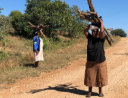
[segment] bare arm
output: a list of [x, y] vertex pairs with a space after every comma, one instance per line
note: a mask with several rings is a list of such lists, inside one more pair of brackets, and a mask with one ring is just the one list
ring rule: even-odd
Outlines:
[[86, 28], [85, 26], [84, 33], [87, 38], [89, 33], [88, 32], [88, 31], [90, 27], [90, 26], [89, 24]]
[[104, 27], [103, 22], [100, 18], [101, 25], [100, 30], [100, 34], [99, 35], [102, 40], [105, 36]]
[[40, 32], [43, 36], [46, 41], [46, 36], [45, 35], [42, 31], [42, 30], [41, 28]]

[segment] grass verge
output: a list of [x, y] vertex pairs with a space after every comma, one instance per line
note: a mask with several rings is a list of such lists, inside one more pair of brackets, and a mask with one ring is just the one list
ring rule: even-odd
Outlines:
[[[10, 84], [15, 83], [16, 80], [25, 78], [30, 77], [34, 77], [39, 76], [41, 72], [49, 72], [53, 70], [61, 68], [69, 64], [69, 62], [82, 58], [86, 56], [86, 53], [87, 41], [85, 37], [83, 37], [67, 40], [60, 40], [55, 42], [51, 40], [48, 42], [48, 46], [44, 51], [44, 55], [45, 61], [41, 63], [40, 63], [42, 67], [41, 69], [36, 69], [32, 67], [34, 63], [33, 60], [32, 43], [32, 41], [31, 40], [27, 40], [23, 38], [12, 37], [8, 36], [8, 41], [6, 42], [3, 51], [1, 48], [0, 56], [1, 54], [0, 62], [1, 60], [0, 67], [0, 84], [4, 83], [5, 84]], [[114, 37], [115, 40], [114, 45], [120, 40], [120, 37]], [[108, 48], [109, 46], [107, 42], [105, 42], [105, 48]], [[0, 86], [1, 90], [3, 88], [1, 84]]]

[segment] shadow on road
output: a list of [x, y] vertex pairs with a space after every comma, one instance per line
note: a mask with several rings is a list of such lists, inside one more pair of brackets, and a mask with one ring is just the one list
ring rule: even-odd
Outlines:
[[34, 67], [34, 63], [27, 63], [29, 64], [24, 64], [25, 67]]
[[[84, 96], [88, 94], [88, 91], [81, 90], [76, 88], [78, 86], [70, 86], [73, 84], [61, 84], [53, 87], [49, 86], [48, 88], [41, 89], [31, 90], [29, 93], [35, 94], [36, 93], [48, 90], [54, 90], [62, 92], [66, 92], [75, 94], [80, 95], [84, 95]], [[98, 96], [98, 93], [92, 92], [92, 96]]]

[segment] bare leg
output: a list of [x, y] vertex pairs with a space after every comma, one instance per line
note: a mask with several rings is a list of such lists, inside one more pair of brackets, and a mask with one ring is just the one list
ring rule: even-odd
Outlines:
[[35, 65], [34, 67], [38, 67], [39, 65], [39, 61], [37, 61], [36, 60]]
[[103, 97], [104, 96], [103, 92], [102, 87], [99, 87], [99, 97]]
[[92, 92], [92, 87], [89, 87], [89, 92]]
[[86, 97], [91, 97], [92, 89], [92, 87], [89, 87], [88, 89], [88, 93]]

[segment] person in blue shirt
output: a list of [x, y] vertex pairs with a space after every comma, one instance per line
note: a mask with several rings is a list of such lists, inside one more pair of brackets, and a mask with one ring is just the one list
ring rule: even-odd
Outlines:
[[39, 61], [44, 61], [43, 52], [43, 41], [41, 37], [42, 34], [46, 41], [46, 38], [43, 32], [41, 31], [43, 30], [36, 30], [35, 35], [33, 38], [33, 50], [35, 58], [35, 63], [34, 67], [39, 67]]
[[39, 34], [37, 33], [33, 38], [33, 51], [37, 52], [40, 51], [40, 43]]

